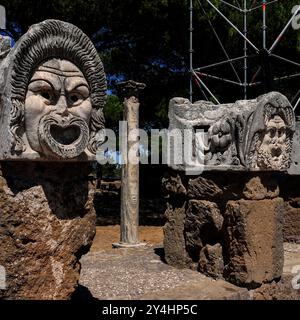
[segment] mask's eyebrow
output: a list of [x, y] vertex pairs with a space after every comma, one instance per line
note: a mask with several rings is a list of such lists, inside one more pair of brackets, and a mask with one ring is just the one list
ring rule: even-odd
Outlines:
[[[58, 91], [60, 91], [62, 85], [61, 80], [59, 76], [52, 73], [53, 72], [43, 71], [37, 70], [35, 74], [33, 76], [30, 82], [31, 83], [35, 81], [41, 81], [45, 82], [51, 86], [53, 90]], [[47, 78], [45, 78], [45, 73], [47, 74]]]
[[45, 87], [45, 83], [47, 83], [52, 90], [54, 91], [55, 89], [52, 83], [49, 81], [45, 79], [42, 79], [39, 78], [31, 80], [29, 84], [30, 90], [35, 91], [34, 89], [35, 89], [30, 86], [33, 84], [37, 87], [36, 88], [36, 90], [40, 90], [41, 88]]
[[85, 92], [86, 90], [87, 95], [89, 95], [90, 89], [87, 83], [84, 78], [78, 77], [66, 77], [64, 81], [64, 86], [67, 92], [70, 92], [78, 90], [80, 88], [82, 88]]

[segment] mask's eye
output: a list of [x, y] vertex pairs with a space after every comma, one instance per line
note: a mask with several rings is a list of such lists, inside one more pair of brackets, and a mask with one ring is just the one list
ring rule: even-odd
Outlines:
[[68, 92], [67, 93], [67, 98], [69, 107], [78, 106], [85, 100], [90, 96], [89, 89], [87, 85], [82, 83], [78, 84], [78, 85]]
[[68, 97], [70, 107], [71, 106], [75, 106], [81, 103], [84, 99], [84, 97], [79, 93], [71, 93]]
[[275, 136], [276, 132], [276, 130], [274, 128], [270, 128], [268, 132], [269, 132], [270, 137], [273, 138]]
[[278, 137], [282, 137], [285, 133], [285, 129], [283, 128], [282, 128], [278, 130]]
[[79, 98], [78, 95], [74, 94], [73, 93], [70, 97], [71, 102], [74, 103], [78, 102]]
[[40, 94], [43, 98], [47, 100], [51, 100], [51, 95], [49, 91], [42, 91]]
[[48, 104], [52, 103], [55, 99], [56, 93], [55, 95], [55, 91], [52, 85], [51, 85], [47, 82], [43, 80], [33, 80], [29, 85], [28, 87], [28, 91], [39, 97], [44, 99], [44, 103]]

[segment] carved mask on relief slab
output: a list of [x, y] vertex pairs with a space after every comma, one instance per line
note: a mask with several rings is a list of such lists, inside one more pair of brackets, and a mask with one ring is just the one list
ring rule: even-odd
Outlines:
[[264, 170], [286, 170], [289, 168], [291, 161], [291, 154], [295, 129], [295, 117], [293, 109], [287, 98], [276, 92], [271, 92], [258, 98], [258, 106], [255, 111], [252, 118], [248, 136], [249, 148], [246, 155], [250, 168]]
[[267, 168], [280, 169], [284, 164], [287, 160], [288, 155], [287, 150], [287, 144], [286, 125], [283, 119], [279, 115], [275, 115], [275, 116], [268, 120], [266, 124], [266, 127], [262, 142], [258, 150], [258, 157], [257, 161], [259, 167], [263, 168]]
[[3, 86], [0, 80], [1, 109], [0, 114], [0, 120], [2, 124], [0, 135], [5, 137], [0, 148], [0, 159], [67, 160], [71, 159], [84, 160], [95, 160], [95, 156], [99, 147], [105, 140], [103, 110], [105, 102], [106, 88], [106, 78], [103, 66], [98, 53], [91, 41], [83, 32], [74, 25], [57, 20], [47, 20], [31, 27], [29, 31], [21, 37], [0, 67], [6, 80]]
[[72, 158], [79, 156], [87, 148], [89, 137], [89, 124], [92, 108], [92, 103], [90, 97], [90, 90], [87, 81], [80, 70], [72, 63], [66, 60], [52, 59], [38, 66], [30, 81], [25, 101], [25, 124], [28, 141], [32, 149], [45, 155]]

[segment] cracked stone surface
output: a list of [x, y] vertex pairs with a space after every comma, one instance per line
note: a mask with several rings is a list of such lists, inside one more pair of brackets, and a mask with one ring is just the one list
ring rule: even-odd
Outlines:
[[237, 287], [222, 280], [213, 280], [197, 272], [187, 269], [177, 269], [166, 264], [161, 259], [159, 255], [163, 253], [161, 247], [146, 246], [148, 247], [141, 249], [117, 249], [113, 251], [104, 251], [91, 252], [81, 259], [82, 269], [80, 284], [88, 289], [94, 297], [100, 300], [113, 299], [132, 299], [136, 300], [143, 299], [234, 299], [247, 299], [250, 297], [246, 289]]

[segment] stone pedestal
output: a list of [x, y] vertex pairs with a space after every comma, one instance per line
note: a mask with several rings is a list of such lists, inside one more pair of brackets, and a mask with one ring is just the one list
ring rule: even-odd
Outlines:
[[1, 248], [0, 263], [6, 270], [6, 290], [0, 290], [0, 298], [17, 299], [69, 299], [77, 286], [80, 272], [79, 258], [89, 250], [95, 233], [95, 222], [96, 216], [92, 204], [93, 189], [92, 184], [88, 181], [90, 165], [86, 163], [25, 162], [2, 162], [1, 166], [0, 187], [0, 238]]
[[282, 231], [283, 225], [284, 203], [283, 199], [279, 197], [279, 189], [278, 184], [279, 174], [271, 173], [223, 172], [219, 175], [215, 172], [207, 172], [199, 176], [188, 176], [173, 170], [168, 177], [164, 178], [163, 185], [167, 198], [166, 223], [164, 227], [164, 237], [165, 258], [168, 263], [176, 267], [187, 267], [204, 273], [215, 278], [222, 277], [235, 284], [251, 288], [279, 279], [282, 273], [283, 265], [283, 236]]
[[224, 226], [224, 233], [225, 241], [224, 245], [225, 257], [227, 263], [224, 271], [224, 275], [226, 279], [238, 285], [253, 287], [259, 286], [263, 283], [269, 283], [281, 277], [283, 269], [283, 238], [282, 229], [283, 225], [284, 203], [282, 198], [276, 198], [271, 200], [249, 200], [229, 201], [226, 208]]

